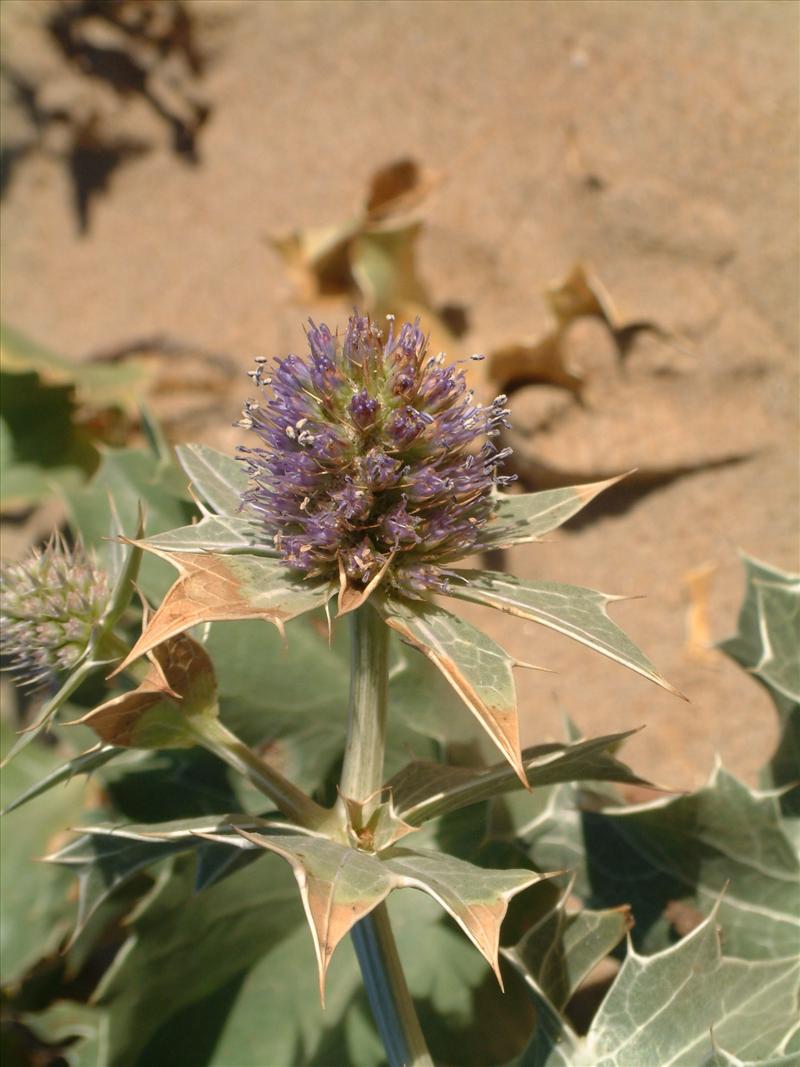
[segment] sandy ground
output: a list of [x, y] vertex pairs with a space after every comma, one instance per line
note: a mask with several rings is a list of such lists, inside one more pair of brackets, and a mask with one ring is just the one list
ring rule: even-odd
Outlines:
[[[424, 204], [419, 268], [437, 303], [466, 307], [469, 323], [455, 356], [542, 334], [549, 322], [542, 289], [580, 260], [592, 264], [625, 320], [653, 319], [670, 336], [637, 335], [623, 366], [598, 323], [585, 322], [571, 335], [571, 356], [588, 380], [583, 407], [562, 390], [532, 386], [514, 395], [515, 446], [532, 488], [570, 474], [594, 478], [638, 466], [650, 485], [548, 543], [509, 553], [508, 567], [524, 576], [564, 580], [647, 598], [617, 607], [614, 613], [691, 703], [685, 704], [616, 666], [532, 625], [475, 613], [517, 656], [557, 669], [558, 675], [520, 674], [525, 741], [559, 736], [565, 711], [588, 733], [647, 724], [627, 748], [631, 763], [660, 781], [688, 788], [705, 780], [717, 751], [730, 768], [752, 780], [776, 740], [774, 714], [758, 687], [726, 661], [687, 649], [687, 572], [713, 566], [708, 606], [712, 639], [731, 631], [742, 592], [738, 548], [785, 568], [798, 567], [797, 362], [798, 288], [798, 4], [777, 2], [389, 2], [197, 0], [188, 4], [207, 63], [190, 87], [212, 110], [198, 137], [195, 166], [174, 154], [165, 123], [137, 96], [112, 99], [107, 120], [147, 146], [115, 171], [90, 208], [87, 233], [78, 230], [70, 180], [57, 140], [14, 165], [3, 199], [3, 317], [47, 346], [76, 357], [159, 332], [230, 356], [244, 369], [256, 353], [277, 354], [301, 346], [301, 321], [310, 313], [342, 321], [345, 302], [300, 303], [268, 236], [347, 219], [360, 204], [369, 175], [380, 165], [410, 155], [445, 178]], [[41, 26], [50, 0], [4, 0], [3, 59], [63, 104], [100, 90], [65, 68]], [[191, 433], [230, 448], [238, 438], [230, 426], [248, 386], [244, 375]], [[19, 103], [6, 99], [6, 137], [23, 137]]]

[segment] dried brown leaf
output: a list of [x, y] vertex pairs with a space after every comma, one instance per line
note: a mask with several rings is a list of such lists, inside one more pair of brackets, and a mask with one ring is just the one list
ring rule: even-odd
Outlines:
[[609, 293], [598, 277], [581, 263], [576, 263], [563, 280], [547, 287], [545, 291], [546, 298], [560, 329], [566, 328], [579, 317], [596, 317], [603, 322], [613, 337], [620, 356], [624, 356], [637, 333], [645, 330], [664, 336], [664, 331], [655, 323], [648, 320], [624, 320], [615, 307]]
[[325, 581], [305, 581], [293, 575], [274, 559], [246, 554], [234, 555], [174, 553], [154, 548], [145, 541], [137, 544], [172, 563], [179, 573], [179, 577], [167, 594], [134, 647], [114, 673], [121, 671], [137, 658], [168, 639], [202, 622], [260, 619], [274, 623], [281, 631], [284, 622], [325, 603], [333, 591]]
[[686, 572], [682, 577], [682, 582], [686, 590], [689, 602], [686, 619], [686, 635], [684, 648], [688, 657], [700, 663], [712, 664], [719, 659], [720, 654], [713, 646], [709, 613], [709, 601], [712, 581], [719, 564], [708, 562]]
[[577, 262], [563, 279], [548, 286], [545, 291], [545, 297], [556, 324], [540, 339], [502, 346], [489, 354], [487, 371], [490, 378], [499, 388], [506, 390], [512, 385], [539, 382], [544, 382], [563, 387], [580, 396], [583, 380], [569, 364], [565, 342], [568, 329], [578, 319], [587, 317], [600, 319], [612, 336], [619, 356], [623, 358], [637, 333], [646, 330], [663, 335], [663, 330], [650, 320], [623, 321], [601, 280], [582, 264]]
[[170, 638], [148, 653], [150, 663], [146, 676], [136, 689], [107, 701], [76, 721], [92, 728], [103, 742], [117, 746], [145, 748], [188, 747], [198, 742], [190, 727], [190, 719], [216, 719], [217, 710], [215, 673], [211, 661], [204, 647], [184, 633]]
[[507, 390], [515, 384], [539, 382], [550, 383], [564, 388], [576, 394], [580, 393], [583, 381], [569, 369], [562, 345], [563, 328], [557, 328], [536, 342], [511, 344], [492, 350], [487, 359], [487, 373], [498, 389]]
[[381, 220], [390, 215], [416, 207], [439, 181], [439, 175], [422, 167], [412, 158], [403, 158], [392, 162], [374, 172], [369, 185], [366, 206], [367, 216], [372, 220]]

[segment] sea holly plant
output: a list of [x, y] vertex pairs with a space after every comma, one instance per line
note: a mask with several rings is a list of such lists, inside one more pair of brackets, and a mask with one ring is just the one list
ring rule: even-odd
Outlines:
[[[520, 752], [513, 671], [515, 659], [465, 621], [431, 601], [432, 593], [473, 600], [561, 631], [670, 689], [649, 661], [610, 619], [606, 609], [614, 597], [557, 583], [512, 580], [497, 574], [454, 569], [458, 560], [486, 549], [535, 541], [574, 515], [609, 483], [507, 498], [498, 491], [513, 479], [499, 473], [508, 451], [494, 445], [508, 414], [502, 395], [487, 407], [476, 402], [467, 389], [463, 371], [428, 353], [420, 325], [405, 324], [395, 335], [393, 322], [385, 339], [376, 324], [355, 315], [341, 337], [313, 324], [308, 332], [310, 357], [287, 356], [270, 367], [262, 360], [251, 374], [257, 387], [272, 397], [247, 401], [240, 425], [256, 434], [259, 445], [240, 449], [241, 468], [211, 457], [207, 450], [185, 450], [186, 467], [208, 512], [195, 531], [182, 531], [140, 544], [173, 563], [180, 574], [125, 663], [198, 622], [261, 617], [279, 625], [336, 597], [339, 616], [368, 605], [393, 629], [436, 664], [526, 784]], [[382, 634], [367, 611], [357, 629]], [[366, 659], [371, 662], [380, 651], [371, 640]]]
[[[14, 564], [3, 579], [18, 610], [10, 653], [67, 690], [36, 721], [60, 740], [93, 731], [100, 744], [27, 780], [22, 760], [9, 767], [19, 780], [6, 809], [17, 809], [76, 775], [95, 769], [103, 796], [75, 839], [53, 845], [48, 873], [79, 876], [78, 922], [63, 967], [77, 967], [103, 928], [125, 914], [124, 943], [86, 1006], [60, 1000], [22, 1021], [47, 1044], [61, 1047], [63, 1035], [94, 1034], [62, 1050], [71, 1067], [131, 1067], [172, 1060], [176, 1040], [206, 1032], [202, 1059], [214, 1067], [255, 1063], [425, 1063], [550, 1065], [787, 1062], [798, 1052], [798, 872], [791, 761], [796, 683], [797, 579], [754, 563], [738, 633], [726, 648], [775, 693], [787, 730], [765, 792], [753, 791], [719, 768], [700, 792], [627, 806], [613, 784], [645, 785], [617, 756], [624, 733], [520, 749], [514, 677], [517, 660], [457, 614], [461, 601], [475, 602], [546, 626], [669, 688], [608, 614], [610, 594], [476, 569], [475, 558], [489, 548], [537, 541], [568, 520], [611, 482], [530, 494], [510, 494], [496, 435], [508, 416], [502, 398], [484, 408], [469, 395], [461, 369], [430, 353], [417, 323], [385, 330], [357, 316], [340, 335], [310, 324], [307, 356], [258, 362], [240, 426], [254, 435], [236, 460], [202, 445], [177, 449], [198, 509], [191, 524], [132, 529], [130, 499], [101, 560], [83, 547], [52, 544], [49, 563]], [[587, 1033], [570, 1016], [576, 988], [627, 937], [626, 960]], [[265, 1035], [261, 1024], [267, 998], [275, 1004], [275, 972], [287, 976], [287, 993]], [[467, 1015], [488, 1002], [499, 1024], [479, 1034]], [[237, 1003], [227, 1029], [208, 1032], [224, 1004]], [[169, 590], [146, 564], [178, 571]], [[313, 945], [317, 974], [295, 974]], [[155, 602], [135, 616], [134, 588]], [[258, 1020], [258, 1046], [247, 1046], [247, 1020]], [[97, 700], [100, 674], [110, 674], [111, 691]], [[364, 1014], [367, 1003], [381, 1036], [375, 1041]], [[766, 1020], [755, 1039], [753, 1013]], [[64, 905], [52, 908], [63, 930]]]
[[[551, 875], [525, 867], [491, 870], [432, 848], [421, 828], [432, 817], [538, 781], [571, 780], [577, 773], [625, 781], [638, 780], [609, 754], [618, 738], [523, 752], [520, 747], [513, 669], [523, 665], [486, 635], [432, 598], [436, 595], [483, 604], [553, 628], [668, 688], [651, 663], [606, 614], [613, 596], [554, 583], [531, 583], [492, 572], [458, 569], [458, 561], [493, 547], [536, 541], [568, 519], [611, 483], [509, 497], [501, 492], [512, 479], [500, 472], [509, 452], [495, 443], [508, 415], [504, 396], [485, 406], [470, 396], [462, 368], [446, 364], [444, 353], [430, 355], [419, 323], [389, 324], [386, 335], [371, 321], [354, 315], [341, 335], [310, 323], [307, 356], [258, 362], [252, 376], [260, 397], [246, 402], [240, 426], [255, 433], [256, 445], [241, 448], [238, 462], [198, 446], [179, 450], [203, 516], [193, 525], [130, 541], [130, 559], [145, 551], [171, 562], [179, 575], [114, 673], [131, 672], [139, 684], [104, 702], [79, 720], [100, 735], [102, 754], [132, 748], [205, 746], [247, 777], [278, 811], [270, 818], [224, 815], [193, 825], [152, 827], [131, 837], [140, 843], [114, 885], [153, 857], [153, 849], [220, 849], [244, 855], [274, 854], [287, 862], [297, 882], [317, 955], [321, 994], [333, 952], [349, 933], [390, 1065], [432, 1063], [405, 980], [384, 901], [393, 890], [412, 887], [427, 894], [458, 924], [502, 980], [498, 954], [501, 923], [512, 899]], [[202, 623], [265, 619], [279, 627], [317, 607], [329, 611], [335, 599], [337, 618], [349, 616], [352, 643], [349, 719], [336, 800], [328, 808], [304, 793], [221, 724], [212, 659], [188, 631]], [[501, 753], [503, 763], [492, 769], [415, 764], [387, 783], [384, 775], [390, 630], [435, 665]], [[86, 852], [81, 844], [57, 857], [68, 865]], [[94, 639], [82, 631], [83, 653], [88, 655]]]

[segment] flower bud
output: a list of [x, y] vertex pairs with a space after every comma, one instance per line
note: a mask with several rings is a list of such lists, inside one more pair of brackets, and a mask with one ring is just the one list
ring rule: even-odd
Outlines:
[[94, 629], [102, 617], [110, 599], [109, 579], [98, 567], [94, 556], [79, 543], [70, 548], [60, 536], [54, 536], [44, 548], [35, 550], [23, 561], [0, 567], [0, 648], [7, 667], [16, 677], [19, 684], [36, 685], [50, 681], [58, 672], [72, 669], [88, 646]]

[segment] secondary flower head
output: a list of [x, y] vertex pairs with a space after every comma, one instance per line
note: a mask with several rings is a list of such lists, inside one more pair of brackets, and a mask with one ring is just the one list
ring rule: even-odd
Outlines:
[[35, 550], [23, 561], [0, 568], [0, 633], [2, 637], [2, 653], [8, 668], [22, 684], [37, 684], [48, 680], [59, 671], [67, 670], [74, 666], [88, 646], [94, 628], [104, 613], [110, 594], [108, 578], [97, 566], [93, 557], [78, 543], [72, 549], [59, 537], [54, 537], [43, 550]]
[[308, 575], [328, 575], [359, 590], [383, 579], [408, 596], [447, 588], [448, 564], [470, 553], [478, 546], [480, 531], [493, 509], [493, 486], [512, 479], [498, 476], [498, 467], [510, 450], [498, 451], [493, 442], [508, 415], [502, 395], [488, 406], [475, 402], [460, 368], [444, 363], [444, 353], [429, 357], [426, 339], [418, 323], [406, 323], [396, 333], [391, 318], [387, 336], [367, 318], [354, 315], [342, 336], [312, 322], [308, 332], [309, 356], [276, 359], [270, 368], [263, 358], [251, 374], [263, 397], [246, 403], [241, 425], [256, 432], [263, 446], [239, 450], [251, 482], [242, 502], [260, 515], [287, 565]]

